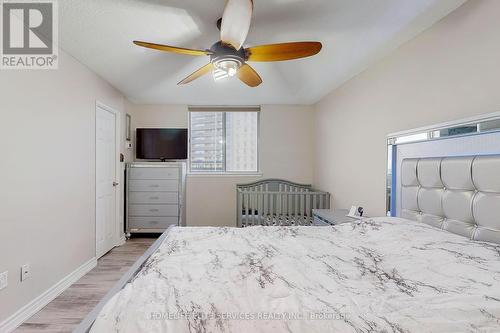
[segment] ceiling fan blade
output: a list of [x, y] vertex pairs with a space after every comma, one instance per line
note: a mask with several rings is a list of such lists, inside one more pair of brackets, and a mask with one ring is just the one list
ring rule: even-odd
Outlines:
[[213, 67], [212, 63], [208, 63], [210, 64], [205, 65], [178, 83], [178, 85], [181, 85], [189, 83], [212, 71]]
[[251, 87], [255, 87], [259, 86], [262, 82], [262, 80], [258, 73], [250, 66], [247, 64], [245, 64], [238, 70], [237, 75], [240, 80], [246, 84]]
[[253, 0], [228, 0], [223, 14], [221, 26], [221, 42], [232, 45], [237, 51], [241, 48], [246, 39], [250, 28], [253, 10]]
[[134, 44], [140, 46], [147, 48], [154, 49], [162, 51], [171, 52], [181, 54], [196, 56], [208, 55], [213, 54], [213, 52], [208, 50], [199, 50], [191, 49], [176, 47], [165, 45], [146, 42], [138, 41], [133, 41]]
[[319, 42], [291, 42], [289, 43], [274, 44], [251, 47], [245, 50], [248, 58], [247, 61], [267, 62], [291, 60], [312, 56], [320, 52], [322, 48], [322, 44]]

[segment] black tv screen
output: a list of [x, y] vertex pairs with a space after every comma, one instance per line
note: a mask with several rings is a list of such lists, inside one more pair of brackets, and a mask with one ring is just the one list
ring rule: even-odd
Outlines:
[[188, 133], [188, 129], [152, 129], [138, 128], [136, 131], [136, 157], [139, 159], [160, 159], [164, 160], [173, 159], [187, 159]]

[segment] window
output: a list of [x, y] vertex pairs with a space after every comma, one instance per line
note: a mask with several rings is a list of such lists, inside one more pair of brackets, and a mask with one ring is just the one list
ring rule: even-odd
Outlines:
[[258, 172], [259, 168], [258, 163], [258, 143], [259, 111], [211, 112], [204, 111], [200, 112], [190, 111], [190, 171], [194, 173], [198, 172], [205, 173], [253, 173]]

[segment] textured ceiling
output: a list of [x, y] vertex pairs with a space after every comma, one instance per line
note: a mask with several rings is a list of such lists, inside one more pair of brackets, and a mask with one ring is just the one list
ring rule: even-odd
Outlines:
[[314, 40], [321, 41], [324, 45], [321, 53], [315, 57], [280, 63], [252, 63], [253, 67], [260, 73], [264, 83], [257, 88], [249, 88], [235, 78], [216, 82], [208, 75], [186, 86], [176, 86], [177, 82], [208, 62], [208, 57], [193, 57], [159, 52], [138, 47], [132, 44], [133, 39], [184, 47], [206, 49], [220, 38], [215, 22], [221, 15], [225, 4], [223, 0], [65, 0], [60, 2], [60, 41], [62, 48], [86, 65], [136, 103], [193, 104], [206, 105], [281, 104], [312, 104], [402, 44], [433, 24], [467, 0], [254, 0], [255, 8], [253, 20], [246, 46], [280, 42]]

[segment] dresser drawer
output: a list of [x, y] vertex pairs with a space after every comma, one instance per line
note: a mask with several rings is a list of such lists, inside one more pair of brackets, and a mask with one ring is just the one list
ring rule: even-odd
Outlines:
[[153, 180], [164, 179], [175, 179], [175, 180], [179, 179], [179, 168], [161, 168], [155, 167], [157, 168], [130, 168], [129, 172], [130, 174], [130, 179], [141, 180], [150, 180], [155, 179]]
[[157, 192], [166, 191], [171, 192], [177, 192], [179, 187], [178, 180], [129, 180], [129, 191], [134, 191]]
[[178, 225], [178, 217], [129, 217], [129, 229], [165, 229], [172, 225]]
[[148, 216], [163, 217], [167, 216], [174, 217], [178, 216], [178, 205], [152, 205], [130, 204], [128, 214], [130, 216], [139, 216], [146, 217]]
[[178, 204], [178, 192], [129, 192], [129, 203], [134, 204]]

